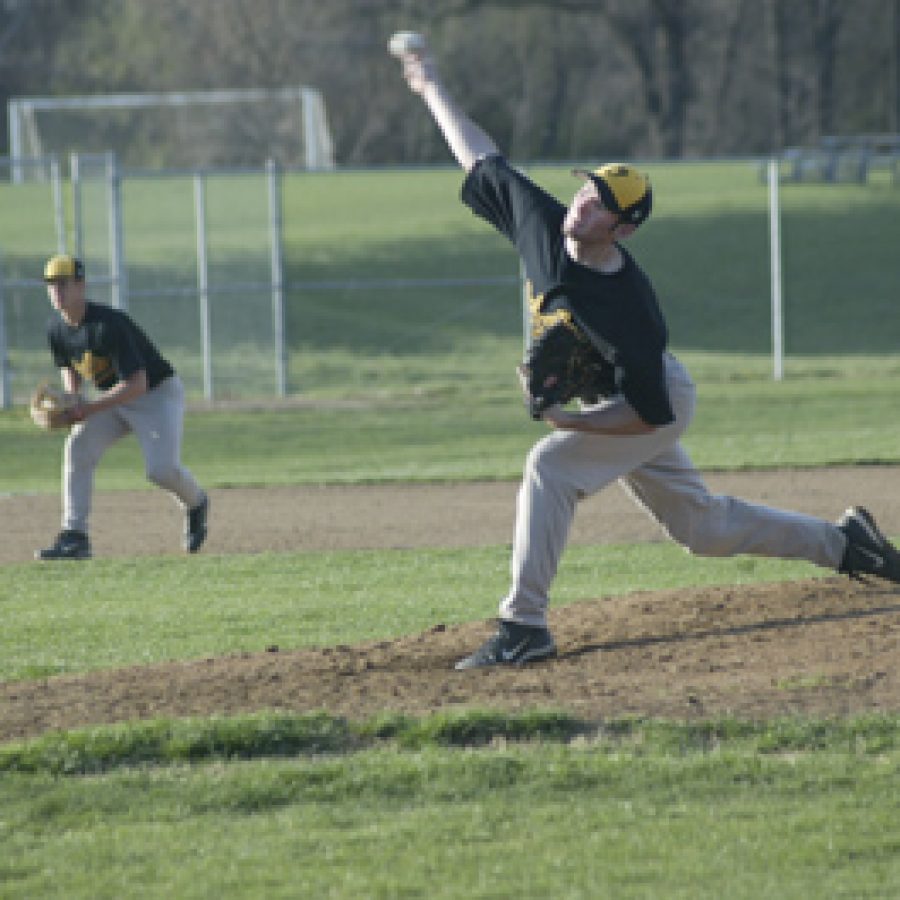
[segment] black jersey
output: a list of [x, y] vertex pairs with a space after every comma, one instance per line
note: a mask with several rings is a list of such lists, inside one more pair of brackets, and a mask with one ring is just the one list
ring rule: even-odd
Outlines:
[[478, 161], [466, 178], [461, 191], [462, 201], [509, 239], [519, 252], [525, 269], [533, 315], [539, 316], [554, 298], [563, 297], [590, 331], [609, 368], [609, 396], [620, 392], [647, 424], [664, 425], [675, 421], [665, 384], [663, 359], [668, 338], [666, 325], [649, 279], [626, 250], [619, 246], [625, 264], [615, 273], [603, 273], [575, 262], [566, 251], [562, 225], [567, 208], [509, 165], [503, 157], [494, 154]]
[[84, 379], [93, 381], [99, 390], [106, 390], [140, 370], [145, 369], [149, 391], [174, 373], [173, 367], [160, 353], [140, 327], [123, 311], [87, 300], [83, 320], [76, 326], [69, 325], [58, 315], [53, 317], [48, 324], [48, 340], [55, 364], [60, 368], [72, 368]]

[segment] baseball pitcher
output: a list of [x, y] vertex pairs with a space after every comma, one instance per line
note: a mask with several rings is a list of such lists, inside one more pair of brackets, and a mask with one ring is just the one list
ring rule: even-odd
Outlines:
[[[859, 506], [848, 509], [837, 524], [710, 493], [680, 442], [695, 413], [696, 391], [688, 372], [668, 349], [666, 324], [651, 281], [623, 244], [651, 215], [652, 193], [649, 178], [628, 164], [612, 164], [574, 173], [582, 183], [566, 207], [508, 164], [491, 138], [457, 106], [440, 79], [422, 38], [391, 43], [391, 52], [401, 58], [409, 87], [424, 101], [465, 174], [461, 201], [511, 241], [522, 259], [531, 299], [533, 344], [519, 371], [529, 411], [553, 428], [529, 453], [518, 497], [509, 592], [500, 604], [498, 631], [482, 647], [457, 663], [456, 669], [524, 663], [555, 656], [555, 644], [547, 626], [548, 598], [578, 501], [618, 480], [671, 537], [695, 554], [714, 556], [745, 554], [801, 559], [854, 576], [872, 574], [900, 583], [900, 554], [878, 529], [871, 515]], [[572, 398], [579, 402], [574, 410], [563, 405]]]

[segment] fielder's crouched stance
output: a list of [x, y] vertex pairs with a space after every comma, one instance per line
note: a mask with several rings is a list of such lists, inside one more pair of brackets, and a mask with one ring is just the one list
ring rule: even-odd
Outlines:
[[185, 511], [184, 549], [191, 554], [199, 549], [207, 535], [208, 498], [180, 460], [184, 407], [184, 387], [178, 375], [142, 330], [125, 312], [86, 299], [83, 263], [70, 255], [57, 255], [47, 261], [44, 273], [49, 299], [57, 314], [48, 322], [48, 339], [54, 363], [59, 367], [64, 388], [69, 395], [78, 395], [84, 379], [93, 381], [99, 395], [91, 401], [79, 397], [54, 419], [54, 427], [72, 427], [65, 443], [63, 466], [63, 506], [62, 529], [52, 545], [35, 553], [37, 559], [85, 559], [91, 556], [88, 528], [95, 469], [106, 449], [132, 431], [141, 446], [148, 479], [174, 496]]
[[[852, 506], [837, 523], [711, 494], [679, 441], [695, 414], [695, 389], [687, 370], [667, 349], [667, 329], [651, 282], [622, 244], [651, 214], [650, 180], [629, 165], [615, 164], [576, 173], [584, 182], [567, 208], [505, 162], [492, 139], [457, 107], [441, 82], [421, 39], [400, 55], [409, 87], [424, 100], [466, 176], [461, 200], [511, 241], [522, 259], [532, 298], [533, 347], [519, 372], [531, 414], [555, 428], [530, 451], [518, 497], [509, 593], [501, 603], [499, 631], [474, 653], [457, 663], [457, 669], [499, 664], [520, 664], [553, 656], [557, 652], [547, 625], [548, 598], [578, 501], [618, 480], [673, 538], [695, 554], [714, 556], [748, 554], [804, 560], [854, 576], [870, 574], [900, 583], [900, 552], [881, 534], [868, 511]], [[577, 397], [579, 410], [567, 411], [562, 404]], [[568, 359], [559, 360], [559, 347], [569, 347]]]

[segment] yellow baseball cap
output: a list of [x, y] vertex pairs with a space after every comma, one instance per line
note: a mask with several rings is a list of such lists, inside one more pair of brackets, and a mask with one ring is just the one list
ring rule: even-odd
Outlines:
[[67, 254], [60, 254], [52, 257], [46, 262], [44, 269], [43, 280], [47, 282], [84, 279], [84, 266], [81, 260]]
[[592, 171], [581, 169], [572, 170], [574, 175], [589, 179], [594, 183], [605, 206], [619, 215], [625, 223], [638, 226], [649, 216], [652, 206], [652, 191], [649, 177], [627, 164], [621, 163], [608, 163]]

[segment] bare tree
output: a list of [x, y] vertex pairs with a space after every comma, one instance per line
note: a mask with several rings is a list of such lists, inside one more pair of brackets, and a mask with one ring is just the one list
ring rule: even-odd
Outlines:
[[[831, 132], [896, 129], [900, 120], [900, 0], [766, 0], [765, 5], [746, 0], [440, 0], [130, 0], [1, 0], [0, 5], [0, 95], [198, 89], [312, 84], [324, 94], [338, 161], [347, 164], [442, 161], [447, 153], [427, 116], [413, 104], [385, 44], [393, 29], [412, 27], [428, 31], [449, 83], [510, 153], [520, 158], [607, 158], [631, 155], [679, 157], [689, 153], [765, 152]], [[221, 123], [246, 143], [247, 155], [258, 154], [267, 127], [248, 118]], [[140, 137], [153, 149], [150, 132]]]
[[10, 0], [0, 8], [0, 59], [6, 47], [22, 30], [32, 11], [29, 3], [25, 0]]
[[893, 75], [893, 102], [891, 106], [889, 127], [891, 131], [900, 132], [900, 0], [894, 0], [891, 21], [893, 38], [891, 50], [891, 56]]
[[790, 95], [788, 31], [788, 19], [784, 0], [771, 0], [771, 15], [774, 79], [776, 104], [777, 139], [774, 144], [778, 148], [783, 148], [793, 141], [791, 122]]
[[445, 16], [466, 14], [487, 7], [504, 7], [520, 10], [527, 6], [544, 8], [556, 15], [567, 13], [595, 16], [603, 20], [629, 55], [638, 75], [641, 95], [649, 118], [658, 135], [663, 156], [677, 157], [683, 154], [687, 108], [693, 94], [687, 47], [689, 35], [697, 17], [692, 0], [518, 0], [448, 0], [442, 7]]
[[838, 38], [848, 6], [838, 0], [808, 0], [809, 18], [812, 24], [812, 53], [816, 76], [817, 99], [816, 107], [817, 111], [816, 122], [819, 135], [829, 134], [835, 132], [835, 74]]

